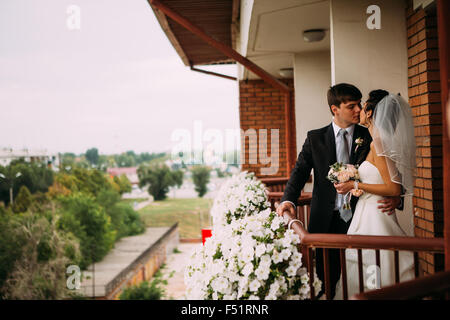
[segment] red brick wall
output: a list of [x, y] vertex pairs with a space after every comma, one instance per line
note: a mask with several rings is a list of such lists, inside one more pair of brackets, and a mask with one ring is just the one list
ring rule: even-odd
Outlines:
[[[287, 147], [285, 141], [285, 102], [284, 93], [261, 80], [249, 80], [247, 81], [240, 81], [239, 87], [240, 103], [240, 127], [244, 132], [250, 129], [255, 129], [258, 135], [260, 129], [267, 129], [267, 154], [270, 158], [271, 152], [271, 133], [270, 129], [279, 129], [279, 148], [273, 150], [279, 153], [279, 169], [277, 173], [273, 175], [262, 175], [260, 169], [263, 167], [270, 167], [270, 163], [266, 165], [261, 163], [258, 155], [259, 149], [255, 148], [256, 152], [251, 152], [250, 143], [250, 138], [241, 139], [241, 148], [242, 152], [241, 156], [242, 170], [254, 172], [259, 178], [270, 177], [285, 177], [288, 175], [287, 170]], [[296, 159], [296, 141], [294, 95], [293, 93], [291, 96], [290, 122], [292, 134], [290, 138], [292, 147], [289, 151], [294, 164]], [[293, 80], [280, 80], [289, 85], [293, 88]], [[256, 157], [256, 164], [250, 164], [250, 157]], [[258, 142], [253, 146], [258, 147]]]
[[[407, 12], [408, 58], [408, 74], [409, 102], [413, 112], [417, 150], [418, 167], [415, 184], [413, 203], [415, 210], [415, 235], [419, 237], [443, 237], [443, 181], [442, 158], [442, 112], [440, 90], [440, 81], [436, 13], [432, 11], [427, 12], [421, 8], [414, 11], [411, 0]], [[422, 269], [428, 274], [443, 270], [443, 255], [428, 254], [420, 254]]]

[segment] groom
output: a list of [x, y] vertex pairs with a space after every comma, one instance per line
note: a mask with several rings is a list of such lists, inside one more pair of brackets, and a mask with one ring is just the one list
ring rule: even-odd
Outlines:
[[[298, 156], [296, 163], [286, 187], [280, 204], [277, 209], [277, 214], [282, 215], [285, 211], [294, 219], [297, 200], [313, 169], [314, 171], [314, 183], [308, 229], [309, 233], [329, 233], [346, 234], [358, 199], [352, 196], [351, 210], [342, 209], [343, 197], [337, 193], [335, 187], [327, 178], [330, 166], [336, 162], [340, 162], [360, 165], [365, 159], [370, 149], [371, 137], [367, 129], [359, 125], [362, 95], [359, 89], [350, 84], [342, 83], [329, 88], [327, 95], [328, 102], [333, 118], [332, 123], [324, 128], [309, 131], [301, 152]], [[326, 297], [332, 300], [335, 295], [335, 288], [341, 274], [339, 249], [330, 249], [329, 254], [331, 297]], [[319, 297], [324, 294], [324, 280], [323, 249], [316, 248], [316, 269], [318, 277], [322, 280], [322, 288]], [[385, 198], [382, 208], [386, 211], [394, 212], [399, 203], [398, 199]]]

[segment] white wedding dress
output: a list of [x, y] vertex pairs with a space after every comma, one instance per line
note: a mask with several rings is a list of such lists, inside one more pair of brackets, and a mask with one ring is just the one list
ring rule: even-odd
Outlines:
[[[379, 210], [377, 201], [384, 197], [367, 193], [363, 193], [357, 203], [352, 221], [347, 232], [348, 235], [368, 235], [391, 236], [407, 236], [400, 226], [397, 220], [396, 214], [389, 215]], [[363, 271], [364, 279], [364, 292], [375, 289], [379, 286], [384, 287], [395, 284], [395, 272], [394, 251], [388, 250], [380, 250], [380, 273], [377, 272], [375, 250], [368, 250], [362, 250]], [[358, 259], [356, 249], [346, 249], [347, 280], [348, 288], [348, 298], [359, 292]], [[414, 261], [412, 252], [399, 251], [399, 260], [400, 282], [414, 279]], [[361, 181], [368, 184], [382, 184], [384, 183], [377, 167], [368, 161], [364, 161], [358, 169]], [[342, 276], [337, 285], [335, 299], [342, 299]], [[404, 212], [401, 214], [408, 214]]]

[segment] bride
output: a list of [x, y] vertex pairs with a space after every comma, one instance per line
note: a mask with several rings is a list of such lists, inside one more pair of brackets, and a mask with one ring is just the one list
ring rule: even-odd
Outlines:
[[[358, 169], [361, 180], [360, 184], [352, 181], [335, 185], [337, 192], [345, 195], [353, 189], [361, 190], [362, 194], [359, 199], [347, 235], [407, 236], [399, 224], [395, 214], [388, 215], [379, 209], [377, 201], [386, 196], [412, 195], [413, 189], [413, 172], [415, 165], [415, 142], [411, 112], [408, 103], [398, 95], [394, 95], [382, 90], [376, 90], [369, 93], [369, 98], [362, 109], [360, 115], [360, 124], [368, 128], [373, 140], [370, 146], [370, 151], [365, 160]], [[380, 270], [376, 265], [375, 250], [362, 250], [363, 271], [364, 279], [364, 291], [370, 290], [395, 284], [395, 275], [394, 252], [390, 250], [380, 250]], [[346, 253], [348, 296], [359, 293], [358, 261], [357, 249], [347, 249]], [[399, 252], [400, 281], [414, 279], [414, 266], [412, 252]], [[342, 278], [337, 285], [335, 299], [342, 299]]]

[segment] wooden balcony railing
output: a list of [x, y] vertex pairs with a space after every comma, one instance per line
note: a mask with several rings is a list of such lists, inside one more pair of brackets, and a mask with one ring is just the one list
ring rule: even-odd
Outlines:
[[265, 184], [265, 185], [270, 192], [283, 192], [286, 185], [289, 179], [290, 178], [285, 177], [283, 178], [261, 178], [260, 181]]
[[358, 294], [351, 297], [352, 300], [401, 300], [422, 299], [426, 298], [431, 299], [450, 299], [450, 271], [444, 271], [428, 276], [419, 278], [376, 290], [371, 291]]
[[[289, 177], [280, 177], [276, 178], [261, 178], [260, 181], [265, 184], [265, 185], [270, 192], [283, 192], [287, 183], [289, 179]], [[308, 183], [312, 182], [312, 177], [311, 175], [308, 181], [307, 180]]]
[[[310, 279], [311, 299], [315, 299], [316, 294], [313, 287], [314, 277], [315, 261], [315, 248], [323, 248], [324, 274], [324, 285], [326, 298], [330, 298], [331, 290], [329, 260], [329, 249], [338, 249], [340, 252], [340, 256], [342, 283], [342, 296], [344, 300], [348, 299], [347, 277], [345, 257], [345, 249], [356, 249], [358, 253], [358, 270], [359, 288], [360, 294], [364, 292], [362, 250], [374, 250], [376, 259], [376, 265], [380, 268], [380, 250], [390, 250], [394, 252], [395, 276], [395, 280], [396, 284], [400, 283], [399, 251], [408, 251], [413, 252], [414, 260], [414, 268], [416, 280], [419, 280], [421, 275], [419, 261], [419, 252], [444, 253], [444, 238], [425, 238], [390, 236], [371, 236], [336, 234], [310, 234], [306, 229], [308, 224], [310, 209], [311, 193], [302, 193], [302, 196], [298, 199], [297, 218], [304, 224], [292, 223], [292, 229], [300, 236], [300, 250], [302, 253], [303, 266], [305, 264], [310, 274]], [[281, 199], [283, 192], [269, 192], [269, 199], [272, 205], [274, 211], [277, 204]], [[387, 287], [366, 292], [370, 296], [351, 297], [353, 298], [370, 299], [372, 292], [379, 292], [379, 290], [387, 290]], [[416, 289], [420, 291], [423, 282], [420, 281], [412, 284], [413, 288], [417, 285]], [[443, 287], [450, 286], [448, 278], [445, 278], [446, 283]], [[387, 299], [396, 297], [387, 295]]]
[[[302, 222], [304, 226], [307, 226], [309, 220], [310, 210], [310, 205], [312, 193], [308, 192], [302, 192], [301, 196], [297, 199], [297, 218]], [[275, 211], [277, 206], [280, 202], [284, 192], [269, 192], [268, 197], [271, 204], [271, 208]]]
[[[268, 197], [271, 204], [272, 210], [275, 210], [278, 203], [280, 203], [284, 192], [285, 187], [289, 179], [290, 178], [285, 177], [283, 178], [262, 178], [260, 179], [265, 185], [269, 191]], [[301, 220], [304, 225], [306, 226], [309, 220], [310, 210], [310, 205], [312, 194], [311, 192], [304, 192], [302, 191], [301, 195], [297, 201], [297, 219]], [[312, 177], [307, 181], [312, 183]]]

